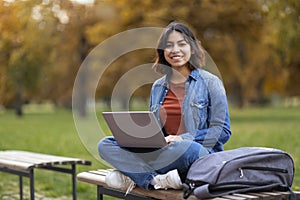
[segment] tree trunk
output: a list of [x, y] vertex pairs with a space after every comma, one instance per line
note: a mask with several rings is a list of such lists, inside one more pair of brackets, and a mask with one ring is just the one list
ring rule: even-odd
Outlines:
[[236, 104], [238, 108], [243, 108], [245, 103], [244, 101], [243, 88], [241, 84], [239, 83], [237, 84], [236, 85], [236, 90], [234, 91], [236, 99]]
[[263, 106], [267, 103], [263, 92], [263, 88], [264, 78], [260, 78], [260, 79], [257, 84], [256, 88], [257, 102], [259, 106]]
[[[76, 97], [77, 99], [77, 108], [80, 115], [80, 116], [85, 117], [87, 113], [86, 109], [87, 105], [87, 91], [86, 93], [87, 87], [87, 79], [88, 71], [86, 67], [84, 67], [80, 74], [79, 79], [79, 83], [78, 94], [80, 94]], [[88, 51], [88, 46], [86, 38], [83, 36], [82, 35], [78, 49], [78, 53], [80, 60], [81, 64], [84, 60], [87, 55]]]
[[[238, 56], [239, 66], [236, 66], [240, 68], [240, 74], [237, 74], [237, 76], [243, 76], [244, 69], [247, 63], [246, 50], [245, 44], [244, 43], [240, 36], [236, 34], [234, 34], [234, 39], [236, 50]], [[237, 77], [238, 84], [237, 87], [237, 92], [236, 90], [237, 95], [238, 107], [241, 108], [245, 106], [245, 102], [246, 102], [244, 91], [245, 92], [243, 84], [248, 81], [243, 81], [243, 78], [245, 77], [239, 78], [241, 77]], [[246, 84], [248, 84], [247, 82]]]
[[20, 117], [24, 116], [23, 115], [23, 108], [22, 110], [23, 104], [23, 96], [21, 87], [19, 86], [17, 90], [16, 97], [15, 107], [16, 115]]

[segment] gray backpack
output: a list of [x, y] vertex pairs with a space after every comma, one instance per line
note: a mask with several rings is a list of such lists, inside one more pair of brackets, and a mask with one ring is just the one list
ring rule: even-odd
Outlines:
[[[192, 194], [200, 199], [209, 198], [236, 193], [268, 191], [292, 191], [291, 188], [294, 176], [294, 164], [292, 158], [286, 153], [280, 150], [268, 148], [252, 147], [244, 147], [241, 148], [214, 153], [200, 158], [193, 163], [188, 171], [187, 178], [184, 184], [184, 198], [187, 199]], [[295, 199], [293, 192], [290, 199]]]

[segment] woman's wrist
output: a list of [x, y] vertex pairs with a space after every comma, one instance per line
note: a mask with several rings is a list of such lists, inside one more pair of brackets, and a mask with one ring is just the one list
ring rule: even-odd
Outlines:
[[165, 138], [168, 144], [169, 143], [175, 141], [180, 141], [184, 139], [180, 136], [176, 135], [169, 135], [165, 137]]

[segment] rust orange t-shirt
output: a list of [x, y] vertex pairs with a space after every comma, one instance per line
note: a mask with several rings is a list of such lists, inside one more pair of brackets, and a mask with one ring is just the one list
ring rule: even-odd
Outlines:
[[182, 110], [181, 108], [184, 97], [185, 91], [185, 82], [176, 84], [171, 82], [170, 83], [170, 88], [165, 97], [162, 107], [160, 111], [160, 117], [163, 124], [163, 126], [165, 130], [168, 135], [178, 135], [186, 132], [185, 125], [182, 116]]

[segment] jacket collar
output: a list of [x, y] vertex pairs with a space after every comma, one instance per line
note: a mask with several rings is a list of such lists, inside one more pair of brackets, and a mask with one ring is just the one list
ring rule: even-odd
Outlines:
[[193, 69], [189, 75], [188, 79], [192, 79], [197, 80], [198, 79], [200, 75], [199, 74], [199, 69], [194, 69], [194, 71]]
[[[195, 69], [193, 70], [192, 70], [187, 79], [187, 81], [194, 80], [198, 80], [200, 76], [200, 74], [199, 70], [202, 70], [200, 69]], [[170, 75], [172, 74], [167, 74], [166, 76], [165, 74], [164, 80], [162, 84], [163, 86], [168, 87], [169, 87], [169, 83]]]

